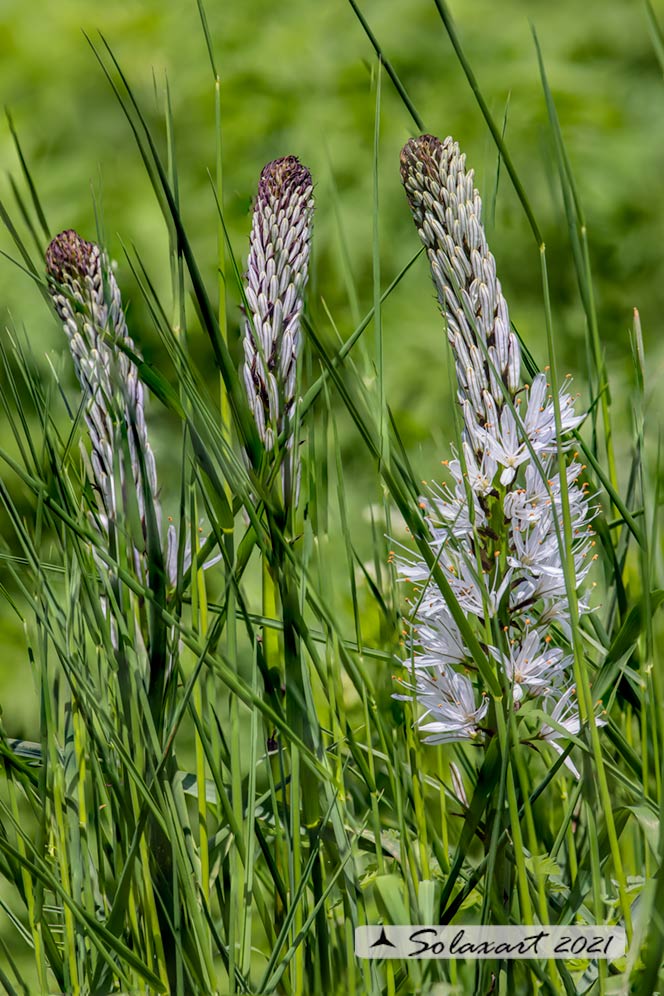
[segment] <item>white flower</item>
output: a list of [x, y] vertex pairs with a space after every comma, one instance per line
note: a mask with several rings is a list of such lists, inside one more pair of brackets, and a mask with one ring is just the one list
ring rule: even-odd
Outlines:
[[[538, 619], [538, 626], [545, 629], [553, 623], [557, 623], [568, 640], [572, 640], [572, 632], [569, 620], [569, 608], [565, 600], [560, 598], [545, 599]], [[591, 609], [588, 600], [577, 592], [577, 607], [578, 615], [589, 613]]]
[[513, 552], [508, 555], [508, 563], [515, 568], [525, 569], [536, 574], [546, 571], [548, 565], [555, 565], [555, 573], [561, 570], [558, 539], [550, 512], [534, 523], [522, 529], [513, 523], [511, 534]]
[[448, 580], [456, 598], [463, 611], [484, 621], [485, 613], [485, 604], [489, 619], [497, 615], [510, 584], [513, 571], [509, 567], [502, 575], [497, 565], [490, 573], [485, 571], [479, 573], [475, 565], [470, 563], [468, 554], [457, 555], [451, 551], [446, 551]]
[[[498, 418], [489, 417], [483, 433], [485, 452], [504, 468], [500, 480], [504, 487], [513, 481], [519, 466], [531, 459], [531, 449], [541, 458], [557, 453], [558, 445], [553, 401], [544, 404], [548, 387], [545, 374], [538, 374], [531, 385], [528, 406], [523, 420], [516, 418], [511, 407], [504, 405]], [[562, 435], [567, 434], [583, 422], [585, 415], [575, 416], [572, 399], [563, 386], [559, 396]], [[485, 397], [485, 407], [490, 408]], [[571, 440], [564, 445], [571, 445]]]
[[497, 462], [489, 451], [485, 451], [482, 456], [482, 460], [478, 462], [472, 447], [464, 440], [463, 449], [466, 466], [466, 475], [472, 491], [478, 495], [488, 495], [493, 489], [493, 483], [498, 467]]
[[[581, 723], [578, 705], [575, 696], [576, 690], [573, 685], [559, 698], [550, 714], [550, 718], [556, 725], [556, 727], [544, 723], [539, 732], [539, 738], [548, 742], [558, 754], [562, 755], [564, 749], [558, 744], [558, 740], [564, 740], [578, 735], [581, 728]], [[563, 762], [570, 769], [577, 779], [581, 778], [579, 772], [569, 756]], [[597, 726], [606, 725], [606, 721], [599, 716], [595, 716], [594, 720]]]
[[563, 682], [566, 672], [571, 666], [573, 657], [564, 655], [561, 649], [543, 644], [539, 632], [530, 630], [521, 642], [515, 641], [510, 647], [507, 660], [501, 651], [494, 647], [488, 647], [493, 656], [504, 668], [508, 679], [513, 682], [513, 697], [515, 702], [522, 701], [525, 692], [537, 696], [549, 693]]
[[[525, 469], [525, 487], [515, 487], [507, 493], [504, 500], [504, 515], [521, 529], [524, 525], [536, 523], [543, 515], [550, 515], [553, 507], [560, 517], [562, 504], [559, 473], [551, 474], [552, 458], [546, 457], [541, 461], [542, 469], [530, 462]], [[570, 516], [572, 527], [575, 531], [583, 528], [590, 518], [588, 499], [583, 490], [576, 483], [583, 469], [578, 462], [572, 461], [566, 470]]]
[[530, 458], [530, 453], [524, 441], [523, 426], [518, 424], [510, 408], [503, 407], [498, 424], [487, 422], [484, 438], [487, 454], [499, 464], [505, 468], [500, 476], [500, 483], [505, 487], [513, 481], [519, 466]]
[[[534, 379], [530, 388], [527, 410], [523, 420], [525, 431], [537, 454], [547, 455], [558, 451], [558, 445], [555, 420], [555, 408], [552, 400], [546, 403], [548, 386], [545, 373], [539, 373]], [[576, 415], [574, 411], [574, 400], [567, 392], [565, 384], [559, 392], [559, 401], [562, 436], [576, 428], [584, 421], [585, 415]]]
[[437, 604], [434, 612], [425, 616], [426, 622], [418, 626], [416, 632], [418, 642], [425, 652], [415, 656], [415, 668], [455, 664], [460, 664], [469, 659], [469, 655], [457, 626], [444, 602], [440, 599], [441, 604]]
[[[420, 704], [426, 706], [426, 711], [417, 722], [420, 730], [428, 734], [424, 739], [424, 743], [440, 743], [475, 739], [482, 735], [478, 725], [487, 713], [489, 703], [486, 699], [476, 706], [474, 689], [469, 679], [447, 667], [416, 672], [414, 685], [398, 679], [400, 684], [412, 694], [396, 694], [395, 698], [407, 700], [414, 696]], [[432, 722], [424, 722], [428, 716], [435, 717]]]
[[[510, 605], [513, 609], [526, 604], [532, 605], [541, 599], [554, 598], [566, 598], [566, 589], [564, 573], [558, 549], [549, 547], [535, 563], [528, 566], [527, 572], [522, 573], [510, 594]], [[592, 565], [592, 561], [588, 556], [592, 541], [588, 536], [575, 550], [573, 555], [576, 585], [580, 585]]]
[[[459, 461], [455, 460], [449, 462], [448, 468], [455, 480], [454, 494], [445, 486], [433, 485], [429, 496], [422, 499], [422, 503], [427, 507], [430, 527], [434, 540], [433, 545], [442, 548], [451, 531], [456, 538], [463, 539], [472, 535], [473, 528], [470, 518], [469, 507], [465, 487], [461, 473]], [[475, 526], [480, 527], [486, 520], [485, 512], [475, 502]]]

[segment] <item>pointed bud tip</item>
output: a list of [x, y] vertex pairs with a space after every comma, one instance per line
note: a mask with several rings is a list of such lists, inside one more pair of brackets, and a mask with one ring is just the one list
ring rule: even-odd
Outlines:
[[419, 156], [422, 152], [433, 154], [440, 151], [444, 145], [439, 138], [431, 134], [426, 133], [419, 136], [409, 139], [404, 146], [401, 154], [402, 158], [406, 158], [415, 155]]
[[259, 198], [264, 199], [278, 197], [284, 193], [293, 191], [302, 192], [313, 185], [310, 170], [295, 156], [286, 156], [272, 161], [265, 165], [261, 173], [258, 190]]
[[58, 234], [51, 242], [46, 251], [46, 264], [48, 273], [59, 283], [65, 282], [68, 278], [73, 277], [77, 278], [90, 272], [98, 255], [98, 249], [96, 245], [83, 239], [75, 230], [69, 229]]
[[404, 179], [416, 163], [434, 163], [438, 161], [444, 145], [439, 138], [430, 134], [423, 134], [408, 141], [401, 150], [400, 159], [402, 179]]
[[439, 177], [442, 172], [447, 172], [447, 166], [454, 157], [460, 157], [460, 151], [458, 145], [450, 135], [442, 141], [432, 134], [423, 134], [408, 141], [402, 149], [400, 156], [400, 164], [402, 181], [405, 185], [407, 180], [414, 172], [419, 171], [433, 178]]

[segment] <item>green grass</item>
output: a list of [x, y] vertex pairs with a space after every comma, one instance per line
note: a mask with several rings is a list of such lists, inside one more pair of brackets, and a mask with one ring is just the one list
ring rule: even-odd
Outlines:
[[[495, 37], [460, 18], [456, 32], [440, 0], [407, 13], [400, 4], [364, 5], [365, 29], [344, 5], [323, 4], [305, 25], [321, 61], [297, 53], [304, 8], [295, 3], [261, 43], [259, 68], [227, 43], [256, 29], [234, 12], [188, 13], [180, 60], [169, 50], [169, 85], [136, 62], [143, 36], [121, 45], [89, 32], [93, 56], [77, 41], [102, 119], [104, 185], [91, 200], [83, 177], [90, 161], [72, 145], [58, 151], [59, 174], [43, 179], [48, 153], [23, 139], [20, 109], [9, 131], [18, 161], [3, 209], [7, 250], [21, 268], [3, 260], [13, 314], [2, 342], [2, 586], [7, 652], [32, 694], [3, 683], [0, 800], [0, 980], [8, 992], [505, 993], [653, 993], [664, 981], [662, 770], [664, 752], [659, 607], [662, 597], [658, 444], [652, 425], [658, 385], [621, 281], [643, 298], [646, 333], [659, 314], [658, 187], [644, 207], [646, 181], [626, 189], [627, 159], [655, 176], [654, 132], [641, 109], [606, 141], [597, 190], [590, 151], [569, 153], [589, 127], [583, 102], [609, 116], [615, 107], [585, 64], [584, 44], [597, 67], [618, 37], [626, 60], [639, 65], [648, 110], [662, 100], [656, 11], [631, 21], [611, 9], [584, 41], [551, 13], [547, 29]], [[601, 698], [608, 726], [583, 728], [575, 755], [584, 775], [578, 784], [555, 755], [523, 746], [490, 661], [431, 553], [418, 496], [456, 436], [444, 334], [398, 180], [398, 149], [419, 120], [442, 136], [455, 130], [477, 171], [502, 283], [534, 372], [547, 364], [554, 386], [571, 367], [590, 414], [577, 440], [592, 490], [598, 492], [594, 612], [571, 627], [576, 679], [586, 708]], [[172, 587], [145, 583], [131, 561], [138, 534], [130, 500], [115, 552], [105, 547], [89, 516], [96, 505], [78, 443], [85, 435], [81, 402], [55, 322], [48, 334], [57, 347], [44, 362], [43, 249], [56, 231], [74, 224], [115, 252], [131, 333], [148, 361], [140, 363], [166, 510], [197, 550], [199, 522], [208, 541]], [[318, 176], [314, 265], [308, 297], [298, 413], [302, 482], [298, 508], [283, 509], [279, 471], [262, 450], [237, 372], [248, 200], [264, 161], [293, 150]], [[457, 618], [504, 724], [490, 750], [421, 744], [412, 706], [391, 698], [409, 610], [389, 556], [390, 537], [420, 551]], [[475, 923], [502, 922], [623, 923], [630, 938], [628, 957], [615, 963], [373, 962], [354, 959], [353, 928], [364, 923]], [[548, 162], [532, 176], [529, 123], [517, 86], [505, 111], [509, 81], [493, 84], [507, 66], [540, 100], [536, 113]], [[576, 49], [561, 94], [548, 54]], [[482, 45], [512, 55], [483, 82]], [[621, 329], [629, 329], [630, 372], [616, 363]], [[346, 141], [321, 141], [340, 107]], [[161, 549], [149, 531], [144, 556], [155, 578]], [[441, 80], [453, 80], [460, 96], [440, 110]], [[609, 204], [595, 238], [591, 197]], [[321, 121], [313, 139], [305, 110], [320, 101]], [[311, 104], [294, 80], [311, 71]], [[334, 100], [322, 92], [339, 66], [338, 87]], [[569, 523], [563, 514], [561, 546], [569, 550]], [[125, 13], [130, 26], [154, 13]], [[328, 33], [343, 18], [343, 38]], [[289, 60], [274, 58], [289, 43]]]

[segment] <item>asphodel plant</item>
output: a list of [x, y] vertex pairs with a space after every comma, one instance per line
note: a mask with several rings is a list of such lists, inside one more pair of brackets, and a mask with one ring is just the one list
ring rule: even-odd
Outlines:
[[308, 275], [313, 216], [313, 186], [310, 172], [294, 155], [269, 162], [262, 170], [254, 207], [245, 287], [246, 309], [243, 344], [245, 358], [243, 374], [248, 401], [260, 436], [268, 452], [275, 452], [282, 463], [285, 501], [292, 492], [297, 499], [299, 477], [296, 454], [292, 454], [293, 447], [298, 358], [302, 341], [301, 318]]
[[[430, 529], [430, 543], [457, 600], [489, 654], [513, 709], [534, 716], [524, 736], [531, 743], [546, 742], [560, 753], [566, 740], [580, 732], [580, 717], [575, 695], [570, 630], [571, 621], [563, 562], [570, 552], [579, 613], [590, 611], [583, 585], [593, 560], [592, 504], [581, 478], [583, 468], [574, 454], [566, 464], [566, 487], [562, 489], [557, 455], [573, 446], [572, 430], [582, 423], [566, 383], [557, 398], [561, 422], [556, 426], [556, 407], [545, 372], [537, 374], [529, 385], [522, 380], [520, 349], [483, 227], [481, 199], [457, 142], [425, 135], [407, 142], [401, 154], [401, 176], [412, 215], [426, 252], [454, 359], [462, 427], [460, 451], [445, 463], [451, 480], [433, 488], [422, 499]], [[424, 709], [418, 721], [427, 743], [463, 741], [487, 745], [496, 734], [495, 719], [472, 656], [426, 563], [404, 551], [396, 559], [401, 577], [413, 582], [411, 681], [401, 681], [407, 699], [413, 697]], [[571, 551], [563, 547], [563, 490], [567, 496], [572, 529]], [[578, 769], [569, 755], [564, 762], [578, 778]]]
[[[122, 501], [127, 501], [130, 483], [138, 507], [142, 532], [146, 535], [146, 490], [150, 493], [159, 527], [161, 516], [157, 495], [157, 479], [154, 455], [149, 442], [144, 411], [144, 391], [135, 365], [123, 351], [113, 345], [120, 342], [134, 352], [135, 346], [128, 333], [120, 291], [107, 257], [96, 244], [87, 241], [71, 229], [56, 235], [48, 247], [46, 257], [50, 294], [68, 339], [75, 368], [84, 396], [84, 416], [91, 440], [91, 475], [99, 500], [99, 529], [107, 535], [117, 521]], [[123, 443], [126, 439], [128, 461], [123, 454]]]
[[[146, 426], [144, 390], [136, 367], [141, 358], [128, 332], [120, 291], [106, 252], [69, 229], [54, 238], [47, 249], [46, 262], [50, 293], [67, 338], [83, 396], [82, 409], [90, 445], [81, 445], [96, 503], [87, 513], [100, 539], [92, 551], [98, 570], [102, 610], [110, 631], [114, 662], [100, 692], [100, 702], [113, 702], [112, 686], [117, 675], [119, 700], [109, 718], [132, 757], [137, 775], [152, 786], [182, 808], [182, 791], [171, 783], [176, 766], [172, 743], [162, 755], [168, 722], [167, 693], [177, 675], [178, 643], [160, 611], [166, 607], [168, 571], [175, 585], [176, 541], [172, 525], [164, 541], [155, 461]], [[145, 834], [149, 847], [150, 885], [144, 884], [148, 914], [160, 926], [161, 971], [171, 986], [176, 983], [174, 921], [180, 914], [174, 881], [171, 834], [138, 803], [115, 817], [128, 822], [129, 833]], [[187, 952], [195, 962], [197, 953]]]
[[[293, 523], [300, 492], [300, 471], [295, 420], [299, 357], [302, 343], [301, 320], [308, 277], [314, 205], [311, 173], [295, 156], [287, 156], [268, 163], [261, 172], [253, 213], [245, 289], [244, 380], [249, 404], [273, 471], [281, 470], [283, 511], [267, 510], [270, 548], [263, 560], [263, 613], [270, 619], [281, 615], [284, 636], [281, 646], [275, 632], [266, 629], [262, 648], [269, 666], [283, 675], [287, 717], [295, 732], [313, 751], [318, 748], [320, 737], [306, 702], [308, 679], [296, 621], [300, 582], [285, 549], [293, 540]], [[304, 821], [312, 828], [318, 820], [317, 784], [309, 769], [303, 772]]]
[[[164, 587], [166, 567], [162, 550], [161, 521], [156, 465], [146, 426], [144, 389], [135, 363], [122, 347], [140, 359], [128, 331], [120, 291], [107, 255], [97, 244], [88, 241], [71, 229], [58, 234], [47, 247], [46, 263], [50, 294], [68, 340], [76, 372], [83, 395], [83, 412], [91, 447], [81, 447], [84, 459], [89, 462], [89, 479], [96, 497], [96, 506], [88, 514], [110, 556], [131, 570], [138, 582], [155, 590]], [[139, 628], [133, 626], [127, 613], [124, 624], [134, 631], [127, 637], [150, 649], [161, 637], [154, 631], [163, 627], [152, 625], [144, 606], [139, 606], [135, 614]], [[139, 659], [157, 713], [167, 670], [165, 661], [157, 668]], [[95, 553], [102, 574], [109, 575], [116, 607], [120, 607], [130, 595], [120, 583], [117, 571], [110, 570]], [[116, 649], [118, 645], [117, 621], [111, 612], [109, 620]]]

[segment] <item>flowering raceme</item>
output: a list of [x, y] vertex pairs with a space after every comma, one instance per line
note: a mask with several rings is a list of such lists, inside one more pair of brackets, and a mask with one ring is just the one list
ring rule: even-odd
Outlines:
[[243, 344], [245, 353], [244, 378], [248, 400], [260, 435], [267, 449], [274, 447], [276, 435], [286, 427], [294, 412], [297, 363], [301, 337], [300, 326], [304, 291], [307, 281], [313, 211], [312, 179], [309, 170], [293, 155], [269, 162], [262, 170], [253, 216], [246, 287], [247, 311]]
[[[47, 249], [46, 260], [51, 296], [68, 338], [78, 378], [85, 395], [84, 415], [92, 442], [91, 460], [94, 480], [100, 499], [102, 530], [108, 534], [109, 523], [116, 524], [119, 509], [114, 480], [120, 430], [126, 431], [131, 468], [128, 476], [120, 460], [120, 480], [122, 488], [126, 493], [126, 476], [132, 479], [144, 533], [145, 529], [145, 490], [138, 455], [140, 449], [152, 501], [157, 499], [157, 480], [155, 460], [148, 438], [144, 412], [144, 392], [135, 364], [121, 350], [113, 348], [107, 338], [122, 342], [134, 352], [135, 346], [128, 333], [119, 289], [106, 255], [94, 244], [83, 239], [72, 229], [55, 236]], [[159, 505], [155, 504], [156, 514], [160, 517]]]
[[[132, 489], [137, 503], [144, 541], [147, 537], [146, 512], [146, 484], [157, 527], [161, 533], [161, 515], [155, 458], [149, 440], [145, 416], [144, 390], [136, 365], [128, 355], [114, 344], [121, 343], [138, 356], [138, 351], [128, 333], [120, 291], [107, 256], [97, 245], [84, 239], [73, 230], [62, 231], [51, 241], [45, 254], [51, 297], [68, 339], [78, 379], [84, 394], [84, 416], [92, 444], [90, 458], [92, 482], [98, 497], [97, 526], [107, 543], [118, 527], [123, 504]], [[178, 538], [173, 524], [168, 527], [165, 562], [168, 579], [172, 587], [176, 585]], [[142, 579], [144, 574], [140, 551], [133, 550], [136, 573]], [[188, 535], [184, 552], [184, 569], [191, 563], [191, 543]], [[123, 453], [122, 436], [127, 439], [128, 467]], [[211, 558], [205, 566], [211, 566], [219, 558]]]
[[[511, 690], [515, 707], [534, 699], [559, 728], [542, 725], [537, 736], [559, 750], [556, 741], [581, 729], [572, 678], [573, 655], [564, 649], [571, 632], [563, 566], [562, 501], [557, 452], [571, 446], [570, 432], [582, 423], [566, 385], [558, 395], [562, 434], [557, 434], [554, 403], [544, 373], [538, 374], [529, 387], [522, 384], [520, 350], [481, 221], [481, 200], [456, 141], [425, 135], [408, 142], [401, 153], [402, 180], [417, 230], [425, 247], [454, 358], [463, 424], [460, 452], [446, 464], [453, 482], [432, 489], [421, 501], [430, 528], [430, 544], [458, 602]], [[414, 583], [418, 598], [413, 613], [413, 683], [401, 681], [404, 699], [414, 698], [427, 710], [418, 722], [428, 744], [463, 740], [483, 743], [491, 731], [482, 725], [489, 702], [468, 674], [476, 670], [472, 657], [426, 563], [404, 552], [397, 559], [399, 574]], [[573, 539], [571, 553], [577, 587], [581, 586], [592, 563], [592, 509], [580, 476], [583, 468], [573, 456], [565, 471]], [[588, 612], [588, 603], [579, 597], [578, 612]]]

